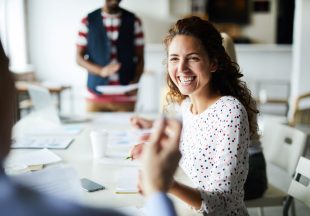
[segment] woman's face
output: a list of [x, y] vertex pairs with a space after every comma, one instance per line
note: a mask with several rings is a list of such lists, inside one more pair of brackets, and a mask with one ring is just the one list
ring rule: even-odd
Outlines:
[[200, 96], [209, 93], [209, 85], [211, 77], [212, 72], [216, 71], [216, 65], [209, 60], [208, 54], [207, 54], [199, 40], [194, 37], [190, 36], [182, 35], [176, 35], [172, 40], [168, 48], [168, 72], [170, 77], [179, 90], [183, 95], [196, 96]]

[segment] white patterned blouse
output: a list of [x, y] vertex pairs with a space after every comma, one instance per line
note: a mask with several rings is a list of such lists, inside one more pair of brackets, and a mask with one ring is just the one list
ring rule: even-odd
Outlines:
[[184, 100], [181, 106], [183, 123], [183, 128], [180, 147], [182, 155], [180, 165], [184, 171], [190, 178], [195, 186], [200, 190], [202, 202], [201, 210], [206, 215], [248, 215], [243, 199], [244, 195], [243, 185], [246, 180], [248, 171], [248, 148], [250, 141], [249, 134], [249, 125], [246, 111], [243, 105], [236, 99], [230, 96], [223, 96], [203, 112], [199, 114], [194, 114], [190, 111], [191, 103], [189, 99]]

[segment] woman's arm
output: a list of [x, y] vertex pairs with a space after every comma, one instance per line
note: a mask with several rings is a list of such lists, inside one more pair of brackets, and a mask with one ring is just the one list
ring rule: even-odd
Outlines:
[[176, 196], [180, 199], [185, 202], [189, 205], [198, 210], [201, 208], [202, 202], [201, 196], [199, 191], [198, 190], [183, 184], [176, 181], [175, 180], [172, 186], [168, 192]]

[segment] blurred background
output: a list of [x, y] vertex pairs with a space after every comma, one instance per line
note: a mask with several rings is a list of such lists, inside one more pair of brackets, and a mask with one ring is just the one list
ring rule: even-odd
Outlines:
[[[159, 104], [161, 87], [165, 76], [165, 68], [164, 64], [165, 52], [162, 42], [163, 37], [171, 25], [178, 19], [186, 16], [197, 15], [208, 19], [214, 23], [220, 31], [228, 33], [234, 39], [237, 56], [237, 60], [244, 75], [244, 79], [247, 83], [260, 104], [262, 112], [286, 116], [289, 112], [289, 105], [297, 96], [310, 91], [310, 86], [306, 80], [310, 80], [310, 74], [308, 70], [310, 65], [307, 61], [310, 57], [308, 40], [310, 32], [309, 21], [310, 15], [305, 13], [310, 10], [310, 1], [306, 0], [293, 1], [289, 0], [159, 0], [155, 1], [147, 0], [122, 0], [121, 6], [135, 13], [142, 19], [145, 38], [145, 74], [143, 79], [146, 84], [142, 89], [143, 93], [139, 99], [145, 112], [156, 112], [160, 109]], [[17, 75], [17, 79], [34, 79], [42, 81], [51, 86], [66, 85], [71, 87], [71, 91], [64, 91], [61, 98], [62, 102], [61, 112], [81, 113], [85, 112], [86, 71], [76, 64], [75, 57], [77, 34], [81, 18], [94, 9], [100, 7], [104, 4], [104, 0], [0, 0], [0, 35], [7, 53], [11, 60], [11, 71]]]

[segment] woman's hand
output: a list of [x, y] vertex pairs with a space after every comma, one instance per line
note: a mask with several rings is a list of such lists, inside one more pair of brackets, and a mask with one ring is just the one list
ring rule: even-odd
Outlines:
[[144, 145], [146, 144], [143, 143], [139, 143], [141, 144], [138, 144], [132, 147], [130, 151], [130, 155], [128, 156], [130, 156], [132, 160], [139, 159], [141, 157], [143, 150]]
[[131, 117], [130, 121], [132, 126], [139, 129], [149, 129], [153, 127], [153, 121], [151, 120], [146, 119], [138, 116], [134, 116], [132, 117]]

